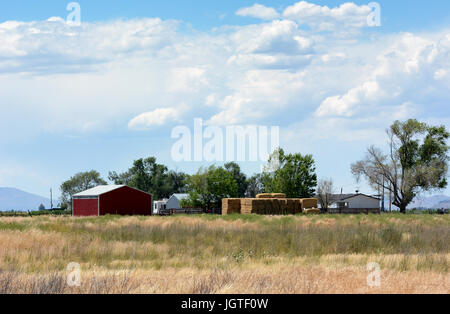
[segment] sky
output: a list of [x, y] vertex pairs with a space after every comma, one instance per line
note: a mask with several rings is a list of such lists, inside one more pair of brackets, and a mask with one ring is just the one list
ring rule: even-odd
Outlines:
[[[364, 157], [367, 146], [376, 145], [385, 150], [387, 139], [385, 131], [394, 120], [419, 119], [430, 124], [450, 126], [450, 1], [379, 1], [379, 15], [367, 1], [204, 1], [78, 1], [80, 24], [74, 23], [77, 9], [66, 10], [70, 1], [52, 0], [0, 2], [0, 186], [18, 188], [47, 197], [50, 188], [57, 191], [61, 183], [77, 172], [95, 169], [106, 179], [109, 171], [126, 171], [135, 159], [153, 156], [171, 169], [193, 173], [200, 167], [221, 161], [210, 162], [204, 155], [201, 161], [178, 161], [172, 151], [177, 142], [172, 133], [180, 127], [194, 132], [194, 118], [203, 119], [203, 130], [224, 131], [230, 126], [279, 127], [279, 145], [287, 151], [314, 155], [319, 178], [332, 178], [337, 189], [350, 193], [358, 189], [367, 194], [376, 193], [363, 182], [356, 183], [350, 172], [350, 164]], [[241, 162], [243, 170], [249, 175], [259, 172], [264, 160]], [[380, 25], [374, 25], [375, 19], [367, 19], [371, 15], [380, 17]]]

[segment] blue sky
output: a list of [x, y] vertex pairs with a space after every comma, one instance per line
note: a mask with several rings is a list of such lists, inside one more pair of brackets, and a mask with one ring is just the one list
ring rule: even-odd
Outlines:
[[[261, 0], [257, 1], [245, 0], [212, 1], [206, 0], [185, 1], [181, 0], [162, 1], [146, 0], [115, 1], [103, 0], [80, 1], [83, 11], [83, 20], [90, 21], [109, 20], [119, 18], [154, 17], [159, 17], [165, 19], [177, 19], [191, 24], [197, 29], [205, 31], [222, 24], [239, 25], [249, 24], [251, 19], [242, 19], [234, 14], [239, 8], [251, 6], [256, 3], [279, 9], [292, 5], [296, 1], [276, 0]], [[430, 1], [408, 0], [384, 1], [380, 0], [383, 10], [383, 31], [407, 31], [428, 29], [447, 25], [450, 21], [450, 3], [445, 0], [434, 0]], [[65, 7], [71, 1], [61, 0], [48, 0], [36, 1], [18, 0], [13, 2], [0, 4], [0, 21], [12, 20], [33, 21], [46, 19], [51, 16], [66, 16]], [[315, 4], [335, 7], [347, 1], [314, 1]], [[368, 3], [371, 1], [351, 1], [359, 5]]]
[[[57, 190], [62, 181], [79, 171], [97, 169], [107, 178], [108, 171], [125, 171], [137, 157], [155, 156], [171, 168], [192, 173], [207, 162], [177, 162], [172, 159], [171, 149], [176, 140], [170, 138], [173, 128], [181, 124], [193, 130], [193, 118], [202, 118], [207, 125], [225, 128], [228, 124], [280, 126], [280, 145], [289, 151], [314, 154], [320, 178], [333, 177], [337, 188], [350, 193], [358, 188], [367, 193], [374, 193], [365, 183], [356, 184], [350, 173], [350, 164], [364, 156], [367, 146], [374, 144], [384, 148], [386, 140], [384, 130], [396, 119], [418, 118], [430, 123], [450, 126], [448, 103], [450, 90], [450, 1], [380, 1], [382, 27], [367, 27], [368, 1], [192, 1], [78, 1], [81, 7], [81, 27], [65, 24], [67, 1], [26, 1], [0, 2], [0, 186], [16, 187], [45, 196], [50, 188]], [[245, 162], [241, 165], [248, 174], [257, 172], [263, 162]]]

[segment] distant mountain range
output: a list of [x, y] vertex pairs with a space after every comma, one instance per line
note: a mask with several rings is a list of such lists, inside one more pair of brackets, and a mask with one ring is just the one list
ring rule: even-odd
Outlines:
[[37, 210], [42, 203], [46, 208], [50, 208], [50, 199], [37, 195], [33, 194], [14, 188], [0, 187], [0, 211], [8, 211], [12, 210], [21, 211], [27, 211]]
[[409, 205], [408, 208], [413, 209], [413, 208], [420, 209], [450, 209], [450, 198], [449, 196], [441, 195], [434, 195], [436, 196], [423, 197], [425, 196], [420, 196], [415, 199], [414, 202]]

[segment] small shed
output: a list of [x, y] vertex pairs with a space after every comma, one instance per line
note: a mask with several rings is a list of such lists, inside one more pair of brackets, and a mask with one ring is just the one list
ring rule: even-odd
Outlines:
[[143, 215], [141, 216], [151, 215], [152, 209], [152, 198], [151, 194], [123, 185], [102, 185], [74, 195], [72, 202], [73, 216], [92, 216], [115, 215]]
[[188, 194], [173, 194], [169, 199], [167, 202], [166, 207], [169, 210], [174, 210], [172, 209], [178, 210], [182, 209], [181, 202], [182, 200], [190, 198]]

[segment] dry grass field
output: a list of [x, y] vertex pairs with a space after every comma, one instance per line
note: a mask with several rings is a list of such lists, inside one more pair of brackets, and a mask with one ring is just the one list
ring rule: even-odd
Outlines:
[[[295, 216], [288, 217], [238, 216], [114, 217], [78, 218], [66, 217], [0, 218], [0, 293], [252, 293], [439, 293], [446, 294], [450, 292], [449, 260], [450, 256], [450, 216], [385, 214], [369, 216]], [[72, 262], [81, 264], [81, 287], [71, 287], [65, 282], [68, 274], [67, 265]], [[369, 272], [366, 267], [371, 261], [381, 265], [380, 287], [370, 287], [366, 284]]]

